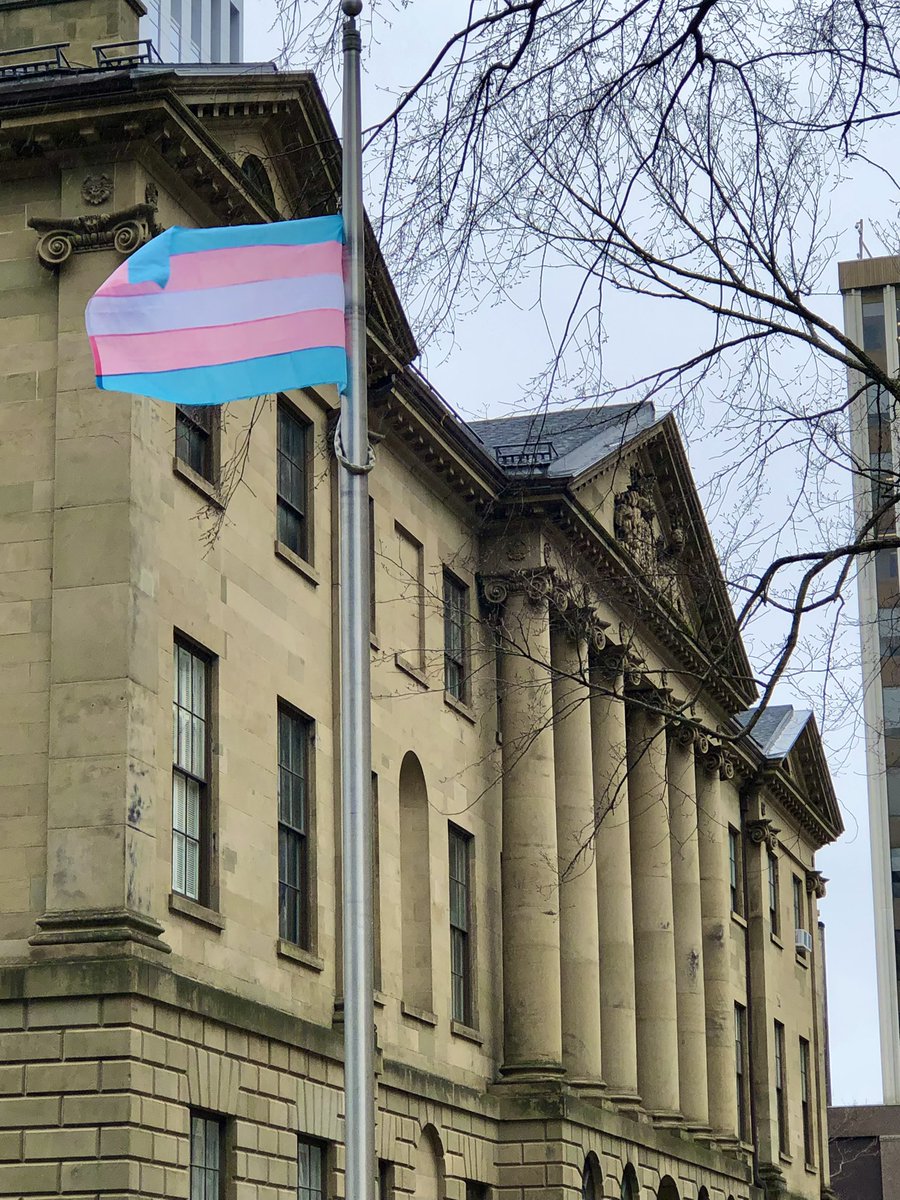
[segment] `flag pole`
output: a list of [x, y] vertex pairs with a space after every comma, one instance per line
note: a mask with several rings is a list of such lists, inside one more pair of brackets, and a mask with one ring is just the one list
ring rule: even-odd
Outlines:
[[364, 235], [361, 158], [360, 33], [356, 22], [363, 0], [342, 0], [344, 61], [342, 206], [345, 236], [348, 385], [342, 397], [338, 445], [340, 472], [340, 575], [341, 747], [345, 1090], [345, 1197], [349, 1200], [375, 1200], [375, 1112], [373, 972], [373, 874], [371, 788], [370, 589], [368, 543], [368, 471], [370, 467], [367, 401]]

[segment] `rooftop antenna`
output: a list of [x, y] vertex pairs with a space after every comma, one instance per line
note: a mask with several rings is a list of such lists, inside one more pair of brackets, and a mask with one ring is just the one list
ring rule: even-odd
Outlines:
[[859, 242], [858, 259], [862, 259], [867, 257], [871, 257], [871, 253], [866, 245], [864, 241], [864, 220], [860, 219], [854, 226], [857, 231], [859, 236]]

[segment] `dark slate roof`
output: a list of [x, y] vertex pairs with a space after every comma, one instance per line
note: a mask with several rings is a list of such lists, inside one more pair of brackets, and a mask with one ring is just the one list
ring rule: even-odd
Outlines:
[[561, 476], [575, 475], [602, 460], [637, 434], [656, 423], [657, 419], [652, 402], [634, 403], [539, 412], [534, 414], [468, 422], [469, 427], [503, 467], [516, 473]]
[[[751, 739], [759, 748], [767, 759], [780, 760], [790, 752], [800, 734], [812, 716], [811, 710], [799, 710], [790, 705], [767, 706], [760, 716], [749, 735]], [[736, 716], [737, 722], [742, 726], [746, 726], [757, 709], [750, 709]]]

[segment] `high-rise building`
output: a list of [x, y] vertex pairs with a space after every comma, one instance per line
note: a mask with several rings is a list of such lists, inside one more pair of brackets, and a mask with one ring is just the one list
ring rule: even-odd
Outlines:
[[140, 36], [151, 40], [163, 61], [177, 63], [219, 63], [241, 61], [243, 32], [243, 0], [145, 0], [147, 11], [140, 24]]
[[[881, 1053], [885, 1104], [900, 1103], [900, 1011], [898, 1007], [898, 945], [900, 941], [900, 582], [896, 549], [881, 549], [862, 564], [858, 578], [873, 882]], [[850, 410], [856, 520], [859, 531], [871, 526], [872, 536], [896, 533], [897, 517], [888, 500], [895, 494], [900, 450], [896, 413], [884, 392], [854, 371], [849, 378]], [[900, 320], [900, 257], [879, 257], [839, 263], [839, 286], [843, 295], [845, 331], [888, 376], [899, 374], [898, 331]]]

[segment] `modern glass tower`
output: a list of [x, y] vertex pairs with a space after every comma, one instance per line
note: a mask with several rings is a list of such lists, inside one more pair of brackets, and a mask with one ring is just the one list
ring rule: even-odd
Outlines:
[[[900, 583], [897, 550], [885, 548], [868, 558], [858, 576], [874, 900], [880, 1032], [885, 1104], [900, 1104], [900, 1010], [898, 1006], [898, 972], [900, 968]], [[896, 533], [899, 513], [888, 502], [896, 494], [900, 472], [900, 416], [887, 396], [873, 383], [864, 389], [861, 377], [850, 371], [851, 421], [855, 510], [858, 529], [874, 519], [873, 537]], [[839, 263], [839, 285], [843, 296], [845, 330], [888, 375], [900, 375], [900, 257], [890, 256]]]
[[243, 54], [243, 0], [145, 0], [148, 14], [141, 20], [141, 36], [151, 40], [164, 62], [193, 63], [240, 62]]

